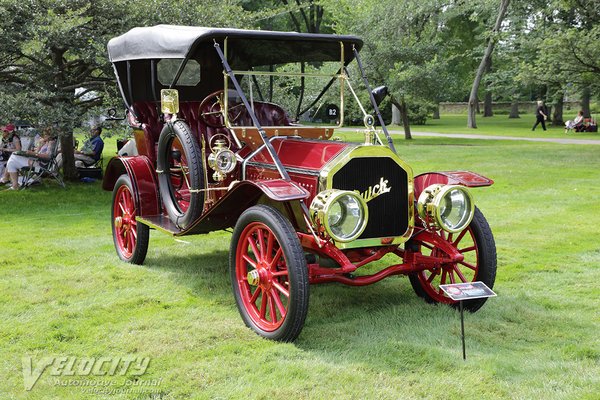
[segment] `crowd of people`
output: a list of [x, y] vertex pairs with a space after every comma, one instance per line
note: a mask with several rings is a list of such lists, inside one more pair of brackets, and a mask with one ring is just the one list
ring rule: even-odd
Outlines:
[[[55, 129], [51, 126], [43, 127], [40, 135], [36, 129], [30, 127], [19, 129], [12, 122], [1, 127], [2, 135], [2, 141], [0, 149], [0, 183], [9, 185], [8, 190], [18, 190], [20, 186], [19, 172], [25, 169], [47, 166], [52, 159], [56, 168], [60, 169], [62, 165], [62, 157], [59, 144], [58, 136]], [[102, 130], [101, 126], [95, 126], [90, 129], [90, 137], [83, 144], [80, 150], [74, 149], [75, 165], [79, 168], [85, 168], [95, 165], [102, 156], [104, 143], [101, 137]]]

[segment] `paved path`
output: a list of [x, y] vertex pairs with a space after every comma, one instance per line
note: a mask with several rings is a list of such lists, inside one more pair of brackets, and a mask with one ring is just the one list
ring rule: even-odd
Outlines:
[[[535, 142], [546, 142], [564, 144], [595, 145], [600, 145], [600, 139], [582, 139], [560, 138], [540, 138], [522, 137], [502, 136], [467, 134], [451, 134], [428, 132], [412, 132], [413, 136], [445, 137], [471, 139], [494, 140], [528, 141]], [[393, 134], [404, 134], [402, 131], [389, 131]]]
[[[412, 132], [412, 135], [416, 137], [437, 137], [460, 138], [469, 139], [492, 140], [526, 141], [565, 144], [590, 145], [600, 145], [600, 139], [586, 139], [564, 138], [548, 138], [542, 137], [538, 138], [489, 135], [451, 133], [419, 132]], [[404, 132], [400, 130], [388, 130], [393, 135], [404, 135]], [[341, 131], [352, 132], [357, 132], [356, 128], [347, 128], [340, 128]]]

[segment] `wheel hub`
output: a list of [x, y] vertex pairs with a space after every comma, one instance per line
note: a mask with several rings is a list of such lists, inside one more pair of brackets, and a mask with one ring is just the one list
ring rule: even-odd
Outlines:
[[117, 216], [114, 221], [115, 227], [117, 229], [121, 229], [123, 225], [123, 218], [121, 216]]
[[248, 272], [247, 277], [248, 283], [253, 286], [258, 286], [260, 283], [260, 275], [258, 270], [256, 269], [253, 270]]

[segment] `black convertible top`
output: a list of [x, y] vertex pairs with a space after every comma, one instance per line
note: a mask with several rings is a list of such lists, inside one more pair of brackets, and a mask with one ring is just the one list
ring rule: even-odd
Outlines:
[[167, 25], [158, 25], [151, 27], [138, 27], [110, 40], [107, 47], [110, 61], [114, 63], [133, 60], [194, 57], [201, 44], [213, 43], [213, 39], [220, 43], [228, 37], [228, 53], [230, 52], [250, 66], [272, 64], [297, 61], [340, 61], [340, 41], [344, 47], [344, 60], [346, 64], [354, 58], [352, 45], [359, 51], [363, 43], [357, 36], [250, 30]]

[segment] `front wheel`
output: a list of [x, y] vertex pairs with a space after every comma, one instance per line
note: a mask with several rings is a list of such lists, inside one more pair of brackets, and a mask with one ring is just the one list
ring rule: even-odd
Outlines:
[[[443, 231], [440, 232], [441, 237], [459, 250], [464, 256], [464, 261], [456, 263], [450, 262], [437, 264], [430, 269], [408, 276], [416, 294], [431, 303], [442, 303], [454, 305], [459, 303], [446, 296], [439, 286], [444, 284], [480, 281], [493, 288], [496, 274], [497, 260], [495, 242], [489, 225], [480, 210], [475, 207], [475, 213], [472, 221], [466, 229], [458, 233], [450, 234]], [[442, 250], [433, 244], [425, 241], [413, 240], [424, 255], [443, 258], [448, 257]], [[487, 299], [484, 298], [464, 301], [464, 308], [472, 312], [476, 311], [481, 308]]]
[[230, 272], [234, 296], [241, 315], [246, 325], [265, 338], [288, 342], [297, 338], [304, 324], [308, 308], [309, 292], [308, 269], [303, 251], [295, 231], [289, 221], [276, 209], [262, 204], [248, 209], [240, 216], [233, 233], [230, 252]]
[[113, 190], [112, 227], [113, 239], [116, 251], [120, 259], [126, 262], [140, 265], [144, 262], [148, 248], [149, 236], [149, 227], [138, 222], [136, 218], [139, 208], [135, 200], [133, 188], [131, 181], [128, 175], [125, 174], [120, 176], [115, 185]]

